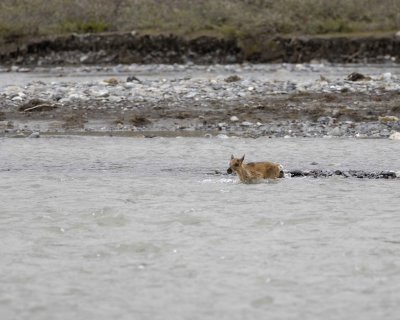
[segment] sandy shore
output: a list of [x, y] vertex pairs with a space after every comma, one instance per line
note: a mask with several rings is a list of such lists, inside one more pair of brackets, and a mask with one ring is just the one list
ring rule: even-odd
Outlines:
[[[233, 135], [251, 137], [319, 137], [330, 136], [387, 138], [400, 130], [400, 80], [395, 69], [391, 72], [373, 70], [367, 77], [345, 75], [352, 69], [342, 68], [338, 73], [336, 66], [320, 64], [301, 64], [206, 66], [187, 65], [160, 65], [148, 66], [144, 69], [138, 65], [120, 66], [110, 71], [110, 67], [93, 67], [85, 69], [85, 78], [74, 77], [83, 69], [54, 68], [46, 70], [48, 76], [43, 76], [44, 70], [15, 68], [13, 73], [0, 73], [0, 134], [25, 136], [35, 132], [47, 133], [116, 134], [143, 136], [165, 135]], [[13, 75], [23, 75], [17, 80], [11, 81]]]

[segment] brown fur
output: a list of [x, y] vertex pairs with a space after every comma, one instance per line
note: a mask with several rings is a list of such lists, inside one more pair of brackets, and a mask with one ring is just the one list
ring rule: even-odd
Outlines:
[[246, 183], [250, 183], [255, 182], [262, 179], [270, 179], [283, 178], [284, 175], [282, 170], [281, 165], [275, 163], [269, 162], [253, 162], [246, 164], [243, 163], [244, 159], [244, 155], [242, 158], [235, 158], [232, 154], [228, 171], [233, 171], [238, 175], [241, 182]]

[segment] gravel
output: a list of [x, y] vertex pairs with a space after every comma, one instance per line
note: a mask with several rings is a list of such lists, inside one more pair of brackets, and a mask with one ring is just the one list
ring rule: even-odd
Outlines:
[[[3, 119], [0, 123], [0, 133], [34, 132], [144, 132], [195, 132], [199, 135], [209, 134], [235, 135], [253, 137], [265, 136], [270, 137], [362, 137], [384, 138], [395, 137], [400, 130], [400, 80], [395, 73], [386, 72], [370, 76], [344, 77], [323, 76], [316, 79], [308, 76], [325, 70], [322, 64], [289, 65], [285, 64], [273, 66], [275, 74], [285, 72], [290, 76], [281, 80], [262, 75], [265, 69], [257, 65], [199, 66], [189, 65], [172, 65], [96, 67], [81, 67], [73, 71], [77, 73], [87, 72], [89, 76], [82, 80], [65, 81], [63, 77], [53, 78], [57, 74], [71, 73], [71, 69], [55, 68], [46, 71], [49, 76], [44, 80], [33, 80], [26, 83], [8, 83], [0, 86], [0, 109]], [[22, 70], [27, 75], [33, 76], [44, 69]], [[34, 105], [31, 101], [41, 101], [41, 105]], [[14, 66], [12, 72], [23, 72]], [[147, 76], [142, 76], [143, 70], [147, 70]], [[295, 75], [290, 79], [291, 71]], [[136, 69], [137, 75], [131, 74]], [[298, 75], [304, 73], [304, 78]], [[109, 76], [111, 69], [113, 76]]]

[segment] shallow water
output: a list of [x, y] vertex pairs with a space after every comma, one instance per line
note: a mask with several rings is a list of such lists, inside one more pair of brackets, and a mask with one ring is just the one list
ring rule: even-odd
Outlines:
[[226, 77], [233, 74], [237, 74], [244, 78], [265, 81], [294, 81], [300, 83], [319, 80], [321, 75], [331, 80], [344, 79], [352, 72], [359, 72], [363, 74], [378, 78], [387, 72], [396, 77], [400, 77], [400, 65], [395, 63], [377, 64], [339, 64], [323, 63], [301, 64], [284, 64], [268, 64], [218, 65], [161, 65], [157, 64], [141, 65], [134, 64], [126, 66], [121, 65], [105, 67], [98, 66], [78, 67], [61, 67], [37, 68], [27, 72], [0, 72], [0, 87], [11, 85], [23, 86], [34, 81], [41, 81], [46, 83], [57, 82], [84, 82], [101, 81], [110, 77], [114, 77], [120, 81], [125, 81], [128, 76], [135, 75], [141, 80], [178, 79], [188, 78], [197, 79], [214, 79], [220, 77]]
[[231, 154], [246, 155], [247, 160], [269, 160], [281, 162], [286, 169], [328, 168], [400, 171], [400, 142], [388, 140], [290, 139], [248, 139], [157, 138], [151, 139], [91, 137], [50, 137], [37, 139], [0, 139], [0, 319], [364, 319], [395, 319], [400, 311], [400, 180], [370, 180], [336, 177], [319, 179], [307, 178], [291, 178], [251, 185], [240, 184], [235, 177], [211, 174], [216, 170], [225, 170]]

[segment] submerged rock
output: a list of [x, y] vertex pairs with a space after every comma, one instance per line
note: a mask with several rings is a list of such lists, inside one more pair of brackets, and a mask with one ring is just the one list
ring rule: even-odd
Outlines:
[[304, 177], [305, 175], [305, 173], [303, 171], [299, 170], [293, 170], [288, 172], [291, 177]]
[[[284, 176], [292, 178], [306, 177], [311, 178], [327, 178], [335, 176], [341, 176], [344, 178], [371, 179], [396, 179], [400, 178], [400, 174], [393, 171], [384, 171], [370, 172], [362, 170], [326, 170], [322, 169], [308, 170], [303, 170], [296, 169], [284, 171]], [[228, 168], [225, 174], [234, 174], [232, 170]], [[224, 174], [220, 170], [216, 170], [214, 174]]]
[[320, 169], [305, 171], [295, 169], [297, 170], [290, 170], [284, 173], [291, 177], [304, 177], [323, 178], [335, 176], [341, 176], [345, 178], [349, 178], [351, 177], [361, 179], [392, 179], [399, 178], [395, 171], [386, 171], [370, 172], [362, 170], [347, 170], [349, 171], [341, 170], [326, 170]]

